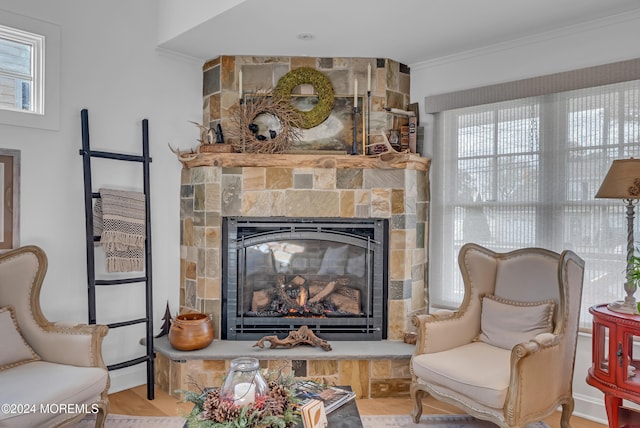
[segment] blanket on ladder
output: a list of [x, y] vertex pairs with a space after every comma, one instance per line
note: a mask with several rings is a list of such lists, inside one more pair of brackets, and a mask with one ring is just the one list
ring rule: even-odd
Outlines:
[[101, 196], [96, 199], [93, 207], [94, 235], [101, 237], [100, 241], [106, 254], [106, 266], [107, 272], [121, 272], [144, 271], [144, 266], [146, 229], [145, 206], [145, 194], [137, 192], [102, 188], [98, 190]]

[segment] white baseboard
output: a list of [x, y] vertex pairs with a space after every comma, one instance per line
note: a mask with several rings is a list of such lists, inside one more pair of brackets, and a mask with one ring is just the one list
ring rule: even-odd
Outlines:
[[606, 414], [606, 410], [604, 406], [604, 397], [599, 399], [581, 394], [576, 394], [574, 391], [574, 401], [575, 405], [573, 415], [589, 420], [609, 426], [608, 423]]
[[141, 385], [145, 385], [147, 381], [146, 376], [146, 365], [142, 364], [136, 366], [124, 368], [118, 370], [110, 371], [109, 373], [111, 381], [109, 393], [114, 393], [135, 387]]

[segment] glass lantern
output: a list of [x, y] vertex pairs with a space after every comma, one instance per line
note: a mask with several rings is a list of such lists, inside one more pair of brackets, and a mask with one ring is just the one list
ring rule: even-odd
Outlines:
[[246, 357], [233, 359], [230, 363], [230, 370], [220, 390], [220, 399], [233, 401], [236, 406], [249, 406], [268, 394], [268, 387], [260, 372], [259, 362], [256, 358]]

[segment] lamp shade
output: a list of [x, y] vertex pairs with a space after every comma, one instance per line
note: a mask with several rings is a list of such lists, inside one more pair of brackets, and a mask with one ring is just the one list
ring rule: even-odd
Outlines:
[[629, 158], [631, 159], [622, 159], [614, 160], [598, 191], [595, 196], [597, 198], [636, 199], [640, 199], [640, 159]]

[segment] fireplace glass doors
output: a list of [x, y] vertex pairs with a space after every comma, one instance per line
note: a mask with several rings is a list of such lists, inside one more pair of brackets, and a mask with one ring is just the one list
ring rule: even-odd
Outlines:
[[223, 260], [223, 304], [222, 337], [231, 340], [246, 340], [259, 339], [266, 335], [277, 335], [281, 338], [291, 331], [306, 325], [323, 339], [342, 340], [382, 340], [386, 330], [386, 251], [387, 221], [382, 219], [356, 219], [248, 218], [230, 217], [223, 221], [223, 240], [226, 244]]

